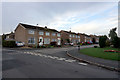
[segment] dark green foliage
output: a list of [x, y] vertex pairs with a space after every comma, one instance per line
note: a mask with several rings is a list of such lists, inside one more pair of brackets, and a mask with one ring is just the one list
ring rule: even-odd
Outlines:
[[112, 44], [113, 44], [115, 48], [119, 48], [120, 46], [120, 39], [118, 37], [114, 37], [113, 42], [112, 40]]
[[68, 39], [65, 40], [69, 43], [70, 43], [70, 40]]
[[2, 42], [2, 46], [5, 47], [10, 47], [11, 48], [16, 47], [16, 45], [15, 41], [7, 41], [3, 40]]
[[4, 33], [2, 36], [2, 41], [5, 40], [6, 36]]
[[109, 40], [106, 40], [106, 45], [108, 48], [111, 44]]
[[93, 44], [97, 43], [96, 42], [94, 37], [92, 40]]
[[99, 46], [94, 46], [94, 48], [97, 48]]
[[50, 45], [53, 46], [57, 46], [57, 42], [51, 42]]
[[104, 48], [106, 45], [107, 36], [105, 34], [104, 36], [100, 36], [99, 40], [99, 44], [100, 48]]

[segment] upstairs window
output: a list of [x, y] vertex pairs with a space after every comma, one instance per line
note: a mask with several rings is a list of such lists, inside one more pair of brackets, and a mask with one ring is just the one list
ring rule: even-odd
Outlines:
[[44, 32], [43, 31], [39, 31], [39, 35], [44, 35]]
[[75, 35], [72, 36], [75, 37]]
[[56, 34], [57, 33], [52, 33], [52, 36], [55, 36]]
[[60, 37], [60, 33], [58, 33], [57, 36]]
[[46, 36], [49, 36], [51, 34], [48, 32], [46, 32]]
[[28, 30], [29, 35], [30, 34], [34, 34], [34, 30]]
[[77, 34], [76, 37], [77, 38], [78, 38]]
[[71, 37], [71, 35], [68, 36]]

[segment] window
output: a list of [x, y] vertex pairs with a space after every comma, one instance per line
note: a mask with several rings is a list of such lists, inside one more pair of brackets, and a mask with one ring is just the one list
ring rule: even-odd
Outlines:
[[57, 36], [60, 37], [60, 33], [58, 33]]
[[44, 44], [50, 44], [50, 38], [44, 38]]
[[43, 31], [39, 31], [39, 35], [44, 35]]
[[54, 42], [58, 41], [55, 39], [50, 40], [53, 42]]
[[80, 38], [80, 36], [77, 37]]
[[28, 44], [34, 44], [35, 43], [35, 39], [33, 38], [29, 38], [28, 40]]
[[55, 36], [57, 34], [53, 33], [52, 32], [52, 36]]
[[34, 34], [34, 30], [29, 30], [28, 33], [30, 34]]
[[51, 34], [48, 32], [46, 32], [46, 36], [49, 36]]
[[76, 37], [77, 38], [78, 38], [77, 34]]
[[71, 35], [68, 36], [71, 37]]
[[75, 37], [75, 35], [72, 36]]

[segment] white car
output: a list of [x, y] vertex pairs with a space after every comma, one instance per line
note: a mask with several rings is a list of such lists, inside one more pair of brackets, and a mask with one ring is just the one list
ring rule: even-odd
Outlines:
[[73, 44], [75, 43], [70, 43], [71, 46], [75, 45]]
[[20, 47], [24, 46], [24, 42], [18, 41], [16, 41], [16, 45]]

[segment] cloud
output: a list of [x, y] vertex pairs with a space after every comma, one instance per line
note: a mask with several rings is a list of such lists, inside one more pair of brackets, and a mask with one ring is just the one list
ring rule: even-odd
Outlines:
[[[66, 3], [62, 2], [58, 3], [54, 2], [48, 3], [50, 2], [42, 3], [44, 2], [38, 3], [33, 3], [35, 2], [29, 3], [31, 2], [26, 3], [22, 2], [24, 3], [3, 3], [3, 12], [2, 10], [3, 16], [3, 23], [4, 29], [3, 27], [3, 32], [7, 32], [10, 31], [10, 28], [15, 29], [16, 25], [20, 22], [36, 25], [37, 24], [39, 24], [39, 26], [48, 26], [49, 28], [53, 28], [58, 30], [62, 30], [62, 29], [66, 30], [70, 30], [71, 27], [72, 31], [78, 32], [91, 33], [102, 34], [106, 34], [108, 29], [112, 27], [111, 26], [115, 26], [117, 22], [116, 20], [117, 14], [115, 13], [117, 8], [113, 8], [117, 6], [117, 3], [101, 2], [76, 2], [78, 3], [74, 2]], [[108, 28], [104, 30], [104, 27]], [[106, 26], [110, 26], [110, 27], [106, 27]]]

